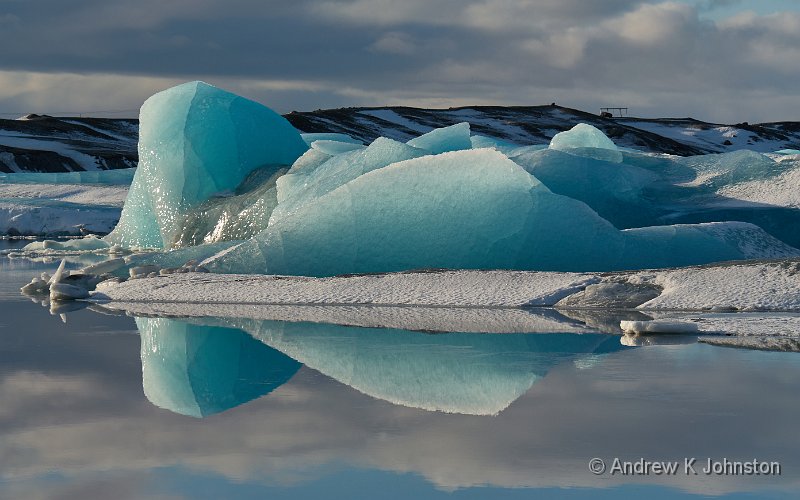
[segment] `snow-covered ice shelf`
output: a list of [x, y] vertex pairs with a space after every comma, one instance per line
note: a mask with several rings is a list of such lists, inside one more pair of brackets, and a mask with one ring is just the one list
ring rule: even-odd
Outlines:
[[[447, 270], [317, 278], [262, 275], [232, 275], [185, 273], [99, 284], [96, 297], [111, 301], [164, 303], [297, 305], [301, 304], [454, 307], [559, 307], [567, 309], [624, 307], [644, 311], [660, 310], [705, 311], [800, 311], [800, 258], [772, 262], [730, 263], [685, 268], [613, 273], [560, 273], [550, 272]], [[639, 297], [639, 303], [631, 303], [631, 297]]]

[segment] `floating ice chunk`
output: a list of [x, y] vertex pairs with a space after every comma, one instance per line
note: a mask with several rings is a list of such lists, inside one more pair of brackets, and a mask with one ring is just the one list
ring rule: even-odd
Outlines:
[[136, 322], [141, 334], [141, 355], [144, 394], [152, 404], [176, 413], [200, 418], [229, 409], [266, 394], [288, 381], [300, 367], [299, 363], [236, 329], [193, 325], [180, 321], [162, 318], [137, 318]]
[[408, 145], [428, 151], [434, 154], [460, 150], [471, 149], [472, 145], [470, 134], [470, 127], [468, 122], [463, 122], [454, 125], [434, 130], [411, 140], [407, 142]]
[[551, 140], [549, 147], [552, 149], [563, 150], [571, 148], [592, 148], [607, 149], [617, 151], [617, 147], [602, 131], [591, 125], [583, 123], [579, 123], [568, 131], [561, 132], [555, 135]]
[[90, 235], [83, 238], [72, 239], [64, 241], [48, 240], [33, 242], [22, 248], [25, 252], [55, 251], [67, 251], [71, 252], [78, 251], [92, 251], [101, 250], [109, 248], [109, 244], [105, 241], [93, 235]]
[[190, 82], [161, 92], [149, 98], [142, 107], [140, 114], [139, 164], [117, 227], [106, 238], [107, 242], [131, 246], [165, 248], [172, 246], [183, 222], [183, 214], [215, 193], [234, 190], [253, 169], [268, 164], [290, 165], [308, 149], [298, 132], [281, 116], [262, 105], [201, 82]]
[[49, 293], [49, 289], [50, 285], [48, 281], [39, 277], [34, 277], [31, 282], [25, 285], [21, 288], [21, 292], [26, 295], [41, 295]]
[[575, 155], [584, 156], [617, 163], [621, 162], [623, 158], [616, 145], [601, 131], [595, 127], [584, 123], [579, 123], [568, 131], [558, 133], [551, 140], [549, 147], [551, 149], [564, 151]]
[[136, 272], [142, 278], [151, 272], [159, 273], [162, 268], [181, 268], [189, 261], [201, 262], [213, 256], [224, 254], [224, 252], [239, 245], [241, 241], [226, 241], [216, 243], [205, 244], [173, 250], [168, 252], [149, 252], [130, 255], [124, 259], [125, 264], [109, 273], [120, 278], [128, 278], [130, 274], [130, 269], [135, 267], [152, 266], [147, 268], [148, 273]]
[[62, 300], [71, 300], [85, 298], [89, 296], [85, 280], [74, 280], [70, 283], [64, 283], [70, 276], [69, 271], [65, 271], [66, 258], [62, 260], [59, 266], [48, 282], [50, 298], [51, 301]]
[[[66, 261], [66, 259], [62, 259], [57, 269], [50, 279], [49, 278], [48, 284], [52, 285], [52, 284], [60, 282], [64, 276]], [[67, 270], [67, 277], [69, 273]]]
[[311, 147], [329, 155], [335, 155], [350, 151], [362, 149], [366, 147], [361, 144], [357, 144], [349, 142], [336, 141], [330, 140], [319, 140], [312, 142]]
[[55, 301], [62, 300], [60, 301], [88, 298], [89, 296], [89, 292], [86, 288], [67, 283], [60, 282], [50, 285], [50, 300]]
[[688, 321], [670, 320], [660, 320], [642, 321], [634, 321], [624, 320], [620, 322], [620, 328], [627, 333], [661, 333], [690, 334], [697, 333], [699, 330], [697, 323]]

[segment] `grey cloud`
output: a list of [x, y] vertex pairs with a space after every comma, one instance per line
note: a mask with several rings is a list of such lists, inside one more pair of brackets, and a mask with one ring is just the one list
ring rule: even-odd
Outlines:
[[[700, 18], [703, 9], [723, 7], [731, 2], [707, 2], [695, 7], [686, 4], [617, 0], [610, 2], [472, 0], [468, 2], [411, 0], [407, 2], [352, 0], [347, 1], [257, 2], [245, 0], [223, 3], [210, 0], [157, 2], [83, 0], [78, 2], [6, 2], [0, 19], [12, 21], [9, 29], [0, 30], [0, 71], [116, 75], [140, 80], [143, 95], [160, 90], [157, 82], [200, 79], [224, 82], [232, 90], [245, 87], [240, 81], [297, 81], [298, 89], [263, 89], [252, 94], [281, 111], [355, 105], [413, 104], [538, 104], [558, 98], [590, 109], [607, 104], [612, 95], [625, 95], [633, 113], [675, 115], [686, 109], [696, 117], [711, 120], [757, 121], [794, 118], [773, 113], [774, 104], [746, 100], [758, 89], [783, 102], [798, 94], [795, 83], [800, 75], [797, 14], [743, 17], [715, 22]], [[44, 92], [63, 96], [54, 80], [49, 87], [31, 91], [37, 95], [0, 97], [3, 108], [43, 99]], [[728, 95], [739, 103], [735, 112], [727, 110], [722, 97]], [[105, 93], [78, 94], [78, 100]], [[676, 106], [676, 102], [697, 104]]]
[[705, 11], [709, 11], [721, 8], [729, 7], [742, 4], [744, 0], [701, 0], [698, 4], [698, 9]]

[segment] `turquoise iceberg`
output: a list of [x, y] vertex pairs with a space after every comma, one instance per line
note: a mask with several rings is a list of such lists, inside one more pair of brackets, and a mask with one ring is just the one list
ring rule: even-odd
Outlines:
[[[771, 178], [799, 166], [792, 160], [777, 162], [766, 156], [748, 152], [681, 158], [652, 155], [620, 149], [597, 128], [582, 124], [555, 136], [549, 146], [519, 146], [471, 134], [467, 122], [435, 130], [404, 143], [381, 137], [366, 146], [342, 134], [300, 134], [281, 117], [261, 105], [195, 81], [154, 95], [142, 106], [140, 151], [143, 157], [117, 228], [104, 241], [113, 244], [187, 250], [177, 254], [206, 258], [204, 264], [210, 271], [230, 273], [267, 273], [316, 276], [397, 271], [424, 268], [448, 268], [595, 271], [679, 266], [729, 260], [787, 257], [800, 254], [800, 210], [730, 202], [717, 192], [736, 183]], [[215, 246], [228, 242], [223, 252]]]

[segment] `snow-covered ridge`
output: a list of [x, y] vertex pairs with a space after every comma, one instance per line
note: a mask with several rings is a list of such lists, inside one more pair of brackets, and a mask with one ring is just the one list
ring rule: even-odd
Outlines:
[[556, 105], [540, 106], [476, 106], [445, 109], [426, 109], [406, 107], [343, 108], [290, 113], [285, 116], [295, 127], [304, 132], [331, 132], [344, 133], [368, 143], [381, 136], [404, 141], [428, 131], [462, 122], [468, 122], [473, 133], [522, 144], [547, 144], [556, 133], [567, 130], [579, 123], [588, 123], [600, 129], [618, 145], [646, 151], [683, 155], [718, 153], [746, 149], [763, 152], [800, 148], [800, 123], [792, 122], [753, 124], [723, 124], [709, 123], [689, 118], [658, 118], [654, 119], [624, 118], [605, 118], [595, 114]]
[[137, 163], [138, 120], [128, 119], [74, 118], [58, 118], [38, 115], [35, 119], [0, 120], [0, 173], [29, 172], [65, 172], [103, 170], [135, 167]]
[[[605, 118], [592, 113], [559, 106], [475, 106], [449, 109], [428, 109], [404, 107], [343, 108], [290, 113], [284, 116], [300, 131], [314, 133], [344, 133], [367, 143], [381, 136], [404, 141], [431, 130], [467, 121], [474, 133], [522, 144], [547, 144], [556, 133], [570, 129], [578, 123], [588, 123], [600, 129], [618, 145], [647, 151], [683, 155], [715, 153], [746, 149], [762, 152], [769, 152], [785, 149], [800, 149], [800, 123], [790, 122], [755, 124], [716, 124], [690, 119], [672, 119]], [[0, 120], [0, 172], [57, 172], [134, 167], [137, 162], [138, 119], [60, 118], [42, 116], [26, 120]]]

